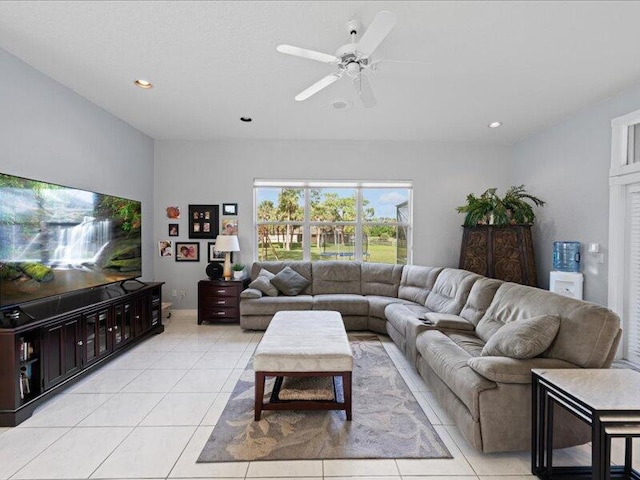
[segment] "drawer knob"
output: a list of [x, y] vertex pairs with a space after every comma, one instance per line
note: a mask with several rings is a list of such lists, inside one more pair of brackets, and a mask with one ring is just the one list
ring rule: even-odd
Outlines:
[[224, 311], [221, 311], [217, 312], [217, 315], [224, 315], [225, 313]]
[[217, 290], [216, 293], [226, 293], [226, 290], [224, 289], [219, 289], [221, 290]]
[[226, 301], [222, 300], [218, 301], [217, 300], [217, 304], [222, 305], [226, 304]]

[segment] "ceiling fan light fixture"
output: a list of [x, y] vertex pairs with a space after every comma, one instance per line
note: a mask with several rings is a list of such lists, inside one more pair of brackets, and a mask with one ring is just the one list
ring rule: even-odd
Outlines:
[[503, 122], [495, 121], [488, 124], [488, 127], [493, 129], [496, 128], [500, 127], [504, 124], [501, 123]]
[[134, 84], [140, 88], [145, 89], [149, 89], [153, 88], [153, 84], [147, 80], [143, 79], [135, 79]]

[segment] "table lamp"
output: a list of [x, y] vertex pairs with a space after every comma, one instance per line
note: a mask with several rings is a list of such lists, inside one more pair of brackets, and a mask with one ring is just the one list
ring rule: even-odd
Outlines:
[[226, 281], [232, 278], [231, 261], [231, 252], [235, 252], [240, 251], [238, 237], [234, 235], [218, 235], [216, 239], [214, 250], [218, 252], [225, 252], [225, 259], [223, 272], [223, 276]]

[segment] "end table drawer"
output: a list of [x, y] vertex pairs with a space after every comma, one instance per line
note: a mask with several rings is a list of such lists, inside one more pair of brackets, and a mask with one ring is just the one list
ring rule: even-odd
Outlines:
[[201, 300], [201, 304], [203, 308], [207, 309], [224, 308], [233, 308], [239, 306], [235, 296], [233, 297], [208, 297]]
[[214, 296], [221, 297], [237, 297], [239, 293], [239, 287], [234, 285], [235, 286], [225, 286], [211, 287], [209, 293]]
[[223, 318], [239, 318], [239, 308], [224, 308], [206, 307], [201, 310], [201, 315], [203, 320], [210, 319]]

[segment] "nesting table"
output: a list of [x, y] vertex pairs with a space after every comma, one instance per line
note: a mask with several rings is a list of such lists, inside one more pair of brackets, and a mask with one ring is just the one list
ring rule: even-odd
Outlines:
[[[640, 473], [632, 468], [632, 439], [640, 436], [640, 373], [629, 369], [533, 369], [532, 377], [532, 473], [545, 480], [564, 478], [591, 478], [595, 480], [608, 480], [612, 478], [622, 478], [640, 480]], [[556, 406], [561, 406], [592, 427], [592, 467], [554, 467], [552, 458], [553, 444], [553, 424], [554, 410]], [[611, 466], [611, 438], [625, 438], [625, 466]]]
[[[344, 410], [348, 421], [352, 419], [352, 378], [353, 356], [342, 318], [339, 312], [329, 311], [280, 311], [275, 314], [257, 348], [254, 357], [253, 363], [255, 374], [255, 421], [260, 420], [262, 410]], [[277, 390], [269, 402], [264, 402], [265, 377], [276, 377], [276, 389], [280, 387], [283, 377], [332, 377], [335, 394], [331, 400], [278, 400]], [[335, 389], [335, 376], [342, 377], [343, 401], [340, 400]]]

